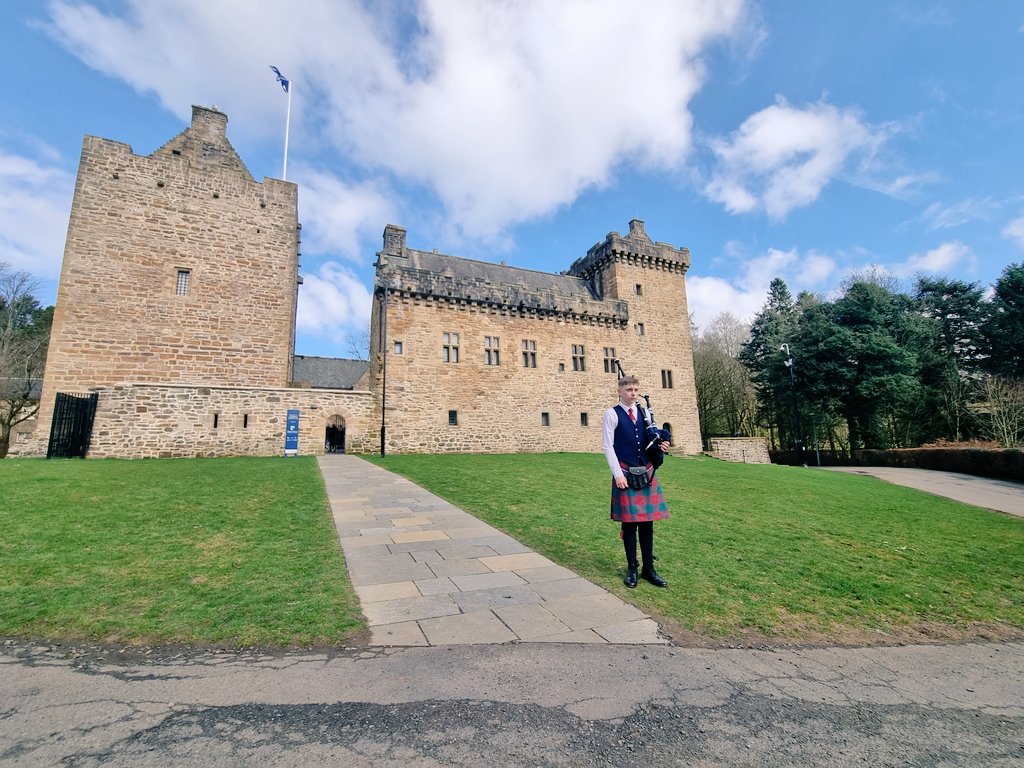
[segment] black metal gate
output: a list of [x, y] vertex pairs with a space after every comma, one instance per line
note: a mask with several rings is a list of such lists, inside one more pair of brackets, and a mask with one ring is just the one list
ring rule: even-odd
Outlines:
[[98, 397], [98, 393], [86, 394], [57, 393], [51, 426], [47, 458], [60, 457], [66, 458], [79, 457], [84, 458], [89, 446]]

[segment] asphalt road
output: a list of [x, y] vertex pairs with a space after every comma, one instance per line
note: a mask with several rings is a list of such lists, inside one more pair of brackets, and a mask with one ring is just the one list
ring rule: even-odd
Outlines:
[[983, 508], [1024, 517], [1024, 485], [1017, 483], [958, 473], [908, 468], [876, 467], [821, 467], [822, 470], [852, 473], [875, 477], [888, 482], [913, 488]]
[[293, 654], [153, 652], [140, 658], [122, 658], [108, 651], [31, 647], [10, 641], [0, 647], [0, 766], [336, 766], [678, 766], [1024, 766], [1024, 642], [855, 648], [708, 649], [665, 646], [578, 646], [535, 644], [360, 650]]

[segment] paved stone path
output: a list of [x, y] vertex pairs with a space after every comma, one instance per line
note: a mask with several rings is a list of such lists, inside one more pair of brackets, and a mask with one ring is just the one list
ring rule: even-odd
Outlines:
[[410, 646], [505, 643], [514, 641], [613, 644], [667, 644], [656, 623], [635, 607], [529, 549], [517, 541], [405, 479], [353, 456], [329, 453], [318, 459], [350, 574], [372, 633], [371, 646]]

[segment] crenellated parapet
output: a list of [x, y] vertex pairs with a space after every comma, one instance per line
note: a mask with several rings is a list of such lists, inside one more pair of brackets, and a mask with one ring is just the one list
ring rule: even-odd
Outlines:
[[638, 219], [630, 221], [630, 231], [625, 237], [614, 231], [608, 234], [605, 240], [596, 244], [589, 249], [586, 256], [576, 261], [570, 266], [568, 273], [591, 281], [611, 264], [617, 262], [684, 275], [689, 268], [691, 262], [689, 249], [677, 248], [671, 244], [651, 241], [644, 228], [644, 222]]

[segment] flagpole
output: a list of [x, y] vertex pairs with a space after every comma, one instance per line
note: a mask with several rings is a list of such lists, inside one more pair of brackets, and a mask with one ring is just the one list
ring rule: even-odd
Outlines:
[[286, 124], [284, 147], [283, 169], [282, 176], [282, 180], [287, 180], [287, 169], [288, 147], [290, 123], [290, 117], [293, 81], [289, 81], [289, 86], [287, 90], [288, 99], [287, 101]]

